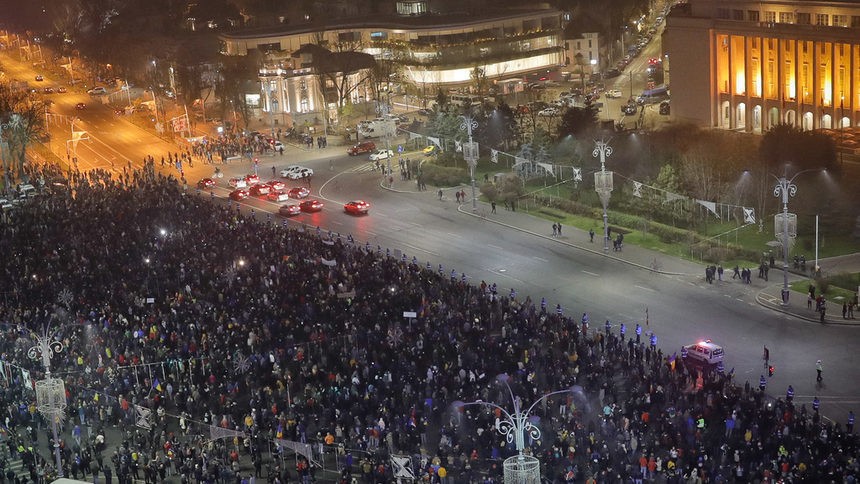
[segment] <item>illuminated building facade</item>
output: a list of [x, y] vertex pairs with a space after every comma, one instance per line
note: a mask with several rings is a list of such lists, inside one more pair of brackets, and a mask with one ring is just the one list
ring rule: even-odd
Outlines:
[[672, 114], [677, 119], [705, 126], [760, 133], [780, 123], [792, 124], [805, 130], [857, 126], [860, 107], [860, 5], [851, 2], [829, 1], [789, 1], [691, 0], [674, 7], [668, 17], [662, 43], [671, 75]]
[[[354, 18], [332, 19], [323, 27], [309, 25], [281, 26], [220, 34], [221, 52], [227, 55], [245, 55], [254, 50], [264, 52], [267, 64], [261, 72], [261, 82], [264, 86], [261, 107], [267, 113], [272, 106], [270, 100], [279, 99], [281, 108], [304, 112], [320, 110], [316, 103], [318, 87], [308, 85], [316, 80], [292, 58], [291, 54], [308, 44], [324, 45], [333, 50], [341, 46], [371, 54], [378, 59], [388, 59], [399, 65], [401, 78], [427, 92], [434, 92], [436, 87], [465, 85], [473, 83], [476, 67], [481, 69], [487, 80], [492, 81], [537, 71], [556, 68], [564, 64], [563, 13], [549, 8], [498, 11], [475, 15], [429, 13], [424, 1], [400, 1], [390, 15], [377, 15], [371, 18]], [[305, 94], [295, 91], [294, 86], [304, 86]], [[300, 81], [290, 80], [294, 75], [302, 77]]]

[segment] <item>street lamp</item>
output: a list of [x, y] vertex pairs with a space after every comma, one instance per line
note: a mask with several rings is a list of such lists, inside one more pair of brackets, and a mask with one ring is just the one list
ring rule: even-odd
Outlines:
[[66, 402], [64, 383], [62, 379], [51, 377], [50, 360], [53, 355], [62, 352], [64, 347], [57, 337], [56, 332], [50, 332], [47, 325], [43, 334], [38, 334], [29, 330], [31, 338], [35, 340], [35, 345], [29, 349], [27, 353], [28, 357], [34, 360], [41, 358], [45, 373], [45, 379], [35, 382], [37, 408], [51, 423], [54, 445], [54, 451], [58, 477], [63, 477], [63, 472], [57, 426], [58, 421], [63, 419]]
[[472, 130], [478, 128], [478, 123], [469, 115], [461, 115], [460, 117], [463, 121], [460, 127], [461, 130], [467, 130], [468, 141], [463, 144], [463, 156], [470, 169], [472, 200], [472, 207], [473, 211], [477, 211], [476, 200], [476, 190], [475, 171], [479, 155], [479, 144], [473, 141], [472, 134]]
[[774, 215], [774, 232], [776, 236], [780, 238], [783, 250], [783, 273], [784, 279], [781, 293], [783, 306], [787, 306], [789, 301], [788, 276], [788, 261], [790, 246], [788, 241], [795, 239], [797, 234], [797, 215], [788, 212], [788, 202], [790, 197], [794, 197], [797, 191], [797, 187], [793, 182], [800, 175], [807, 172], [820, 171], [817, 169], [811, 169], [803, 170], [797, 173], [790, 179], [787, 178], [787, 166], [782, 177], [778, 177], [771, 175], [777, 182], [773, 192], [774, 196], [781, 199], [783, 206], [782, 212]]
[[600, 157], [601, 171], [594, 173], [595, 183], [595, 189], [601, 201], [603, 209], [604, 241], [604, 251], [608, 253], [609, 247], [608, 216], [607, 211], [609, 201], [613, 187], [613, 171], [605, 171], [605, 160], [611, 155], [613, 150], [607, 141], [599, 140], [595, 142], [595, 147], [592, 153], [594, 157]]
[[507, 390], [513, 406], [513, 412], [509, 412], [501, 406], [491, 402], [478, 401], [466, 403], [458, 401], [451, 404], [456, 410], [471, 405], [477, 405], [489, 407], [500, 411], [503, 416], [498, 425], [499, 432], [504, 435], [508, 443], [514, 443], [518, 454], [507, 459], [503, 462], [505, 483], [540, 483], [540, 463], [535, 457], [524, 454], [526, 433], [534, 440], [540, 439], [542, 431], [532, 422], [531, 413], [537, 405], [549, 397], [560, 394], [571, 393], [571, 389], [556, 391], [545, 394], [535, 401], [527, 408], [523, 410], [520, 398], [515, 396], [509, 384], [511, 377], [507, 374], [501, 374], [496, 377], [497, 382], [504, 384]]

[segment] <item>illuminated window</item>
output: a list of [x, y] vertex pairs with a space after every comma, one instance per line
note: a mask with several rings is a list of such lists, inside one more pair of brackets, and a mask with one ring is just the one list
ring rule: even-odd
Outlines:
[[816, 17], [816, 25], [821, 26], [828, 26], [829, 24], [829, 15], [827, 14], [817, 14]]
[[766, 11], [764, 15], [765, 22], [771, 23], [775, 23], [776, 21], [776, 12], [772, 11]]
[[793, 18], [794, 20], [793, 13], [791, 12], [780, 12], [779, 15], [779, 23], [793, 23]]
[[833, 15], [832, 20], [832, 26], [841, 27], [847, 27], [848, 25], [848, 17], [845, 15]]

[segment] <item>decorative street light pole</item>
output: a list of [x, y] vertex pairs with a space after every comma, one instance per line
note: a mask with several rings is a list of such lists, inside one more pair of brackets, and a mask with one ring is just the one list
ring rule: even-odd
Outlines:
[[803, 170], [797, 173], [790, 179], [787, 178], [787, 168], [782, 177], [778, 177], [771, 175], [777, 182], [773, 192], [774, 196], [781, 199], [783, 206], [782, 212], [774, 215], [774, 232], [776, 236], [780, 238], [783, 250], [783, 287], [781, 293], [783, 306], [787, 306], [789, 301], [788, 275], [788, 271], [790, 244], [797, 236], [797, 215], [788, 212], [788, 202], [790, 197], [795, 197], [798, 187], [794, 184], [794, 180], [803, 173], [820, 170], [814, 169]]
[[609, 242], [608, 219], [607, 210], [610, 197], [613, 190], [613, 171], [605, 171], [605, 164], [606, 160], [613, 152], [612, 148], [607, 141], [599, 140], [595, 142], [595, 147], [593, 151], [593, 157], [599, 157], [601, 165], [601, 171], [595, 173], [595, 189], [601, 201], [603, 208], [604, 240], [604, 251], [608, 253], [609, 247]]
[[463, 156], [470, 169], [472, 200], [472, 210], [476, 211], [477, 207], [475, 171], [479, 155], [479, 144], [473, 141], [472, 134], [472, 130], [478, 127], [477, 121], [473, 120], [471, 115], [461, 115], [463, 122], [459, 128], [467, 131], [468, 141], [463, 144]]
[[471, 405], [480, 405], [499, 410], [503, 416], [498, 426], [499, 432], [504, 435], [508, 443], [514, 443], [519, 455], [510, 457], [504, 461], [504, 482], [512, 484], [540, 484], [540, 464], [537, 458], [524, 454], [526, 432], [533, 441], [541, 438], [541, 430], [532, 422], [531, 413], [539, 403], [551, 396], [560, 394], [571, 393], [570, 389], [551, 392], [540, 397], [524, 410], [520, 398], [515, 396], [508, 382], [511, 377], [505, 373], [496, 377], [497, 381], [505, 385], [513, 405], [513, 412], [509, 412], [501, 406], [491, 402], [478, 401], [466, 403], [460, 402], [454, 402], [453, 407], [457, 409]]
[[37, 408], [51, 423], [57, 472], [57, 476], [63, 477], [63, 472], [57, 426], [59, 420], [63, 419], [66, 402], [64, 383], [62, 379], [51, 377], [50, 362], [52, 356], [63, 351], [64, 347], [62, 342], [58, 340], [56, 332], [51, 333], [47, 325], [42, 335], [30, 331], [30, 335], [36, 344], [29, 349], [27, 353], [28, 357], [34, 360], [41, 358], [45, 373], [45, 379], [37, 381], [35, 385]]

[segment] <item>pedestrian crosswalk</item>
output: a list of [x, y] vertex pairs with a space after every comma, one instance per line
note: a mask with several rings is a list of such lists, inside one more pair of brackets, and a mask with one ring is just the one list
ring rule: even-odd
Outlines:
[[376, 171], [376, 166], [377, 162], [368, 161], [357, 166], [351, 169], [347, 171], [350, 173], [358, 173], [371, 172]]
[[9, 470], [18, 478], [23, 482], [29, 478], [29, 470], [24, 466], [23, 461], [19, 458], [14, 459], [10, 459], [5, 462], [5, 466], [2, 471], [4, 477], [8, 475]]

